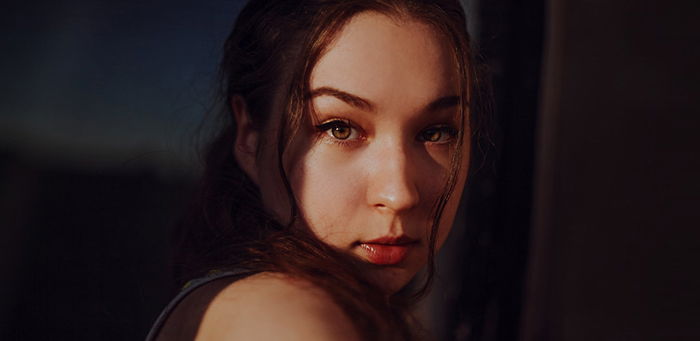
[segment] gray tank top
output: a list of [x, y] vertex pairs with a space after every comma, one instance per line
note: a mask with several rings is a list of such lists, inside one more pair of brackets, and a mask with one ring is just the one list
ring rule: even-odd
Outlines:
[[215, 270], [211, 271], [204, 277], [192, 280], [186, 283], [182, 289], [169, 303], [163, 310], [154, 323], [147, 336], [145, 341], [154, 341], [156, 338], [168, 317], [180, 302], [188, 295], [198, 288], [208, 283], [218, 279], [229, 277], [238, 277], [236, 280], [255, 274], [256, 271], [245, 269], [237, 269], [232, 271], [221, 271]]

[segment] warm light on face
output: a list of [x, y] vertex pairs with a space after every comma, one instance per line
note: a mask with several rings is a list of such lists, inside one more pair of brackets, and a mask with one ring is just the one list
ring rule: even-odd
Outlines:
[[[303, 218], [315, 234], [323, 241], [366, 262], [367, 275], [389, 292], [394, 292], [404, 286], [427, 261], [434, 205], [444, 190], [449, 173], [451, 156], [455, 149], [458, 132], [469, 128], [459, 125], [460, 97], [458, 73], [449, 48], [431, 26], [412, 20], [396, 20], [378, 13], [364, 13], [356, 16], [346, 25], [318, 62], [311, 75], [311, 104], [314, 116], [286, 152], [293, 156], [286, 168]], [[443, 243], [453, 222], [466, 177], [469, 155], [468, 138], [465, 138], [461, 167], [456, 188], [443, 213], [437, 240], [438, 247]], [[260, 186], [265, 205], [282, 216], [285, 208], [277, 199], [280, 189], [270, 185], [275, 180], [265, 180], [263, 175]]]

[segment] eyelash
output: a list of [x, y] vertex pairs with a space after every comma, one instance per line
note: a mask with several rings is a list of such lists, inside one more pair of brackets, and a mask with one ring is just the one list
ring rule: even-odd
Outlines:
[[[455, 138], [458, 134], [458, 130], [451, 126], [442, 124], [444, 125], [438, 125], [427, 128], [421, 131], [419, 135], [419, 140], [423, 142], [427, 142], [433, 144], [440, 144], [438, 145], [447, 144], [453, 142]], [[425, 139], [422, 135], [431, 131], [436, 132], [447, 135], [447, 140], [439, 142], [435, 141], [429, 141]]]
[[[316, 127], [320, 134], [324, 134], [326, 136], [320, 136], [327, 138], [330, 142], [345, 146], [347, 146], [356, 143], [361, 142], [365, 139], [360, 132], [359, 129], [353, 126], [350, 121], [342, 119], [331, 119], [316, 126]], [[338, 129], [341, 128], [347, 128], [351, 129], [350, 133], [360, 134], [358, 138], [350, 139], [350, 135], [345, 139], [341, 139], [334, 136], [332, 134], [330, 131], [332, 129]]]
[[[349, 145], [362, 142], [365, 138], [362, 134], [361, 130], [353, 125], [349, 120], [335, 118], [328, 120], [316, 126], [316, 128], [320, 134], [324, 134], [326, 136], [321, 136], [329, 139], [333, 143], [344, 145]], [[419, 142], [428, 143], [434, 145], [442, 145], [452, 143], [458, 134], [458, 130], [450, 125], [444, 124], [440, 124], [423, 129], [416, 138]], [[425, 134], [431, 131], [447, 135], [447, 140], [443, 141], [430, 141], [425, 139]], [[344, 139], [334, 136], [330, 129], [342, 129], [347, 128], [351, 129], [350, 134], [347, 138]], [[353, 133], [360, 135], [356, 138], [350, 139]]]

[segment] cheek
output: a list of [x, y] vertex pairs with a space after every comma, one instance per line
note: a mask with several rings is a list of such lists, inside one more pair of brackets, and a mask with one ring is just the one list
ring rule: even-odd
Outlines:
[[466, 143], [461, 167], [453, 193], [444, 209], [441, 222], [438, 233], [437, 239], [436, 250], [438, 250], [443, 245], [449, 234], [449, 233], [453, 226], [454, 222], [465, 186], [467, 179], [468, 170], [470, 165], [470, 155], [468, 147], [470, 145]]
[[[376, 197], [373, 192], [385, 190], [388, 182], [386, 175], [397, 170], [390, 167], [381, 167], [383, 160], [372, 153], [357, 150], [341, 151], [339, 147], [322, 143], [318, 143], [313, 145], [289, 167], [290, 182], [296, 198], [301, 215], [310, 229], [320, 239], [330, 245], [341, 248], [348, 248], [361, 237], [377, 237], [375, 228], [384, 228], [387, 223], [386, 214], [377, 211], [370, 203], [370, 198]], [[414, 150], [409, 157], [410, 163], [400, 171], [406, 172], [398, 178], [409, 182], [418, 189], [420, 199], [418, 205], [407, 211], [399, 213], [399, 220], [405, 223], [406, 233], [416, 237], [429, 234], [432, 218], [432, 210], [444, 187], [445, 177], [448, 171], [443, 153]], [[437, 241], [439, 247], [444, 242], [455, 217], [466, 176], [469, 155], [467, 154], [452, 197], [444, 209]]]
[[454, 196], [450, 198], [450, 200], [445, 207], [443, 211], [442, 217], [437, 236], [436, 245], [436, 251], [440, 249], [446, 240], [450, 232], [453, 227], [457, 211], [458, 211], [460, 198], [462, 191], [455, 190]]
[[336, 246], [354, 241], [351, 226], [357, 223], [358, 218], [362, 216], [361, 212], [364, 200], [362, 167], [341, 154], [322, 147], [312, 149], [306, 155], [302, 157], [292, 171], [291, 184], [297, 198], [300, 211], [309, 227], [320, 239], [329, 244]]

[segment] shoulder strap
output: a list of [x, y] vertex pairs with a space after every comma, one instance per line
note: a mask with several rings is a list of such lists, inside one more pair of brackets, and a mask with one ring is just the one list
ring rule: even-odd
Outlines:
[[233, 277], [237, 276], [242, 278], [254, 274], [255, 271], [244, 269], [237, 269], [232, 271], [226, 271], [212, 270], [204, 277], [191, 280], [184, 285], [182, 289], [169, 303], [163, 310], [158, 317], [151, 328], [146, 338], [146, 341], [154, 341], [163, 325], [170, 314], [181, 301], [189, 294], [198, 288], [206, 284], [215, 280], [227, 277]]

